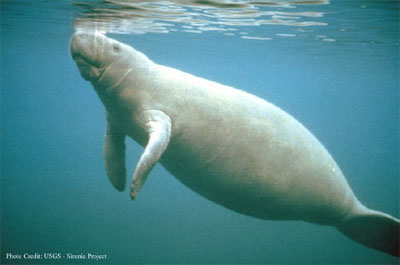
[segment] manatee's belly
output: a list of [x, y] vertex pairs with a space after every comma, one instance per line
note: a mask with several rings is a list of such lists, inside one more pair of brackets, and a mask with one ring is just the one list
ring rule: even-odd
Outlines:
[[302, 127], [297, 128], [298, 124], [289, 121], [287, 125], [283, 125], [282, 131], [288, 130], [284, 126], [295, 126], [288, 134], [284, 134], [279, 130], [270, 131], [267, 126], [257, 125], [257, 128], [243, 127], [239, 130], [230, 130], [229, 135], [224, 132], [229, 130], [229, 123], [220, 124], [220, 130], [213, 130], [209, 128], [202, 132], [198, 127], [190, 136], [172, 140], [161, 161], [163, 166], [185, 185], [206, 198], [237, 212], [264, 219], [300, 219], [320, 223], [331, 223], [345, 215], [354, 201], [354, 197], [343, 176], [336, 164], [328, 153], [312, 135]]

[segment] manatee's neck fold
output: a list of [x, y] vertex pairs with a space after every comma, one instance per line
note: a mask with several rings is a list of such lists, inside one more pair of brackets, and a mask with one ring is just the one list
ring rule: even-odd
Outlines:
[[123, 57], [115, 61], [114, 61], [103, 69], [98, 79], [94, 80], [92, 83], [94, 88], [100, 93], [107, 91], [110, 92], [111, 89], [117, 87], [120, 82], [126, 77], [128, 73], [132, 71], [132, 67], [129, 62]]
[[149, 74], [151, 67], [154, 63], [145, 56], [138, 52], [131, 52], [109, 64], [110, 65], [104, 67], [99, 78], [91, 82], [96, 92], [106, 108], [107, 112], [113, 112], [118, 111], [121, 107], [125, 105], [123, 102], [126, 98], [128, 94], [132, 101], [136, 101], [134, 99], [137, 94], [136, 90], [140, 87], [144, 80], [142, 80], [147, 78], [152, 75]]
[[[102, 69], [101, 74], [97, 80], [96, 83], [100, 83], [98, 84], [104, 83], [105, 79], [107, 78], [107, 74], [113, 75], [113, 68], [122, 69], [123, 69], [124, 64], [121, 64], [121, 62], [126, 58], [124, 57], [114, 61]], [[111, 86], [113, 86], [112, 84]]]
[[92, 84], [97, 94], [102, 102], [108, 113], [121, 112], [121, 108], [124, 108], [124, 102], [123, 104], [124, 97], [121, 95], [127, 90], [134, 90], [136, 85], [135, 78], [135, 71], [137, 70], [130, 60], [121, 59], [114, 62], [105, 68], [100, 78], [92, 82]]
[[129, 68], [120, 78], [116, 83], [110, 86], [105, 88], [106, 91], [111, 91], [115, 88], [117, 88], [124, 79], [132, 70], [132, 68]]

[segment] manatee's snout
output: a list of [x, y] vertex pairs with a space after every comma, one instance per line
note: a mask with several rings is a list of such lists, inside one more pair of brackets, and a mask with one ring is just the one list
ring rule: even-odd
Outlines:
[[77, 32], [79, 33], [74, 33], [71, 39], [70, 44], [70, 51], [72, 56], [74, 60], [78, 57], [86, 60], [91, 63], [95, 64], [96, 58], [102, 51], [105, 36], [101, 34], [97, 33], [83, 33]]
[[70, 51], [73, 59], [76, 63], [81, 73], [82, 77], [86, 80], [94, 80], [99, 77], [101, 73], [100, 71], [102, 60], [102, 55], [104, 43], [105, 36], [97, 33], [75, 33], [72, 37], [70, 43]]
[[103, 34], [97, 33], [77, 32], [71, 37], [70, 46], [70, 51], [73, 59], [77, 65], [83, 78], [91, 81], [96, 80], [100, 77], [107, 67], [111, 65], [114, 62], [125, 58], [126, 54], [131, 50], [129, 46], [124, 45], [117, 41], [107, 37]]
[[78, 56], [79, 56], [81, 50], [86, 46], [87, 46], [87, 41], [89, 37], [89, 34], [79, 33], [75, 33], [72, 37], [70, 43], [70, 51], [73, 58], [74, 59]]

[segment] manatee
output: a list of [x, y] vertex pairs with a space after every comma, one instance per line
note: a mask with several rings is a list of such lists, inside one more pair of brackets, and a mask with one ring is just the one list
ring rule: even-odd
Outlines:
[[157, 64], [140, 52], [127, 45], [97, 33], [74, 33], [70, 43], [71, 54], [83, 78], [91, 83], [105, 107], [107, 123], [104, 142], [104, 162], [107, 175], [116, 190], [124, 191], [126, 180], [125, 157], [125, 137], [129, 136], [145, 148], [133, 174], [130, 195], [132, 199], [137, 197], [140, 189], [157, 161], [186, 186], [206, 198], [238, 213], [269, 220], [300, 220], [335, 227], [346, 236], [366, 246], [399, 257], [399, 220], [389, 215], [367, 208], [355, 196], [339, 167], [326, 149], [300, 122], [278, 107], [260, 98], [240, 90], [211, 81], [168, 67]]

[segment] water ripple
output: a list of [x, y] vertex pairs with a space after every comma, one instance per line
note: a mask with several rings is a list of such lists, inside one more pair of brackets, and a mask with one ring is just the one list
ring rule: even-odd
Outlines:
[[[191, 33], [214, 32], [221, 32], [226, 35], [234, 35], [234, 31], [242, 27], [249, 27], [275, 25], [295, 27], [322, 26], [328, 25], [322, 20], [325, 13], [313, 11], [298, 11], [299, 7], [303, 10], [305, 6], [330, 4], [327, 0], [268, 1], [234, 1], [192, 0], [162, 1], [112, 0], [105, 0], [101, 1], [75, 1], [71, 3], [79, 10], [75, 14], [73, 25], [77, 31], [97, 31], [115, 33], [137, 34], [152, 33], [167, 33], [173, 31], [178, 31]], [[270, 40], [266, 37], [247, 37], [247, 39]]]

